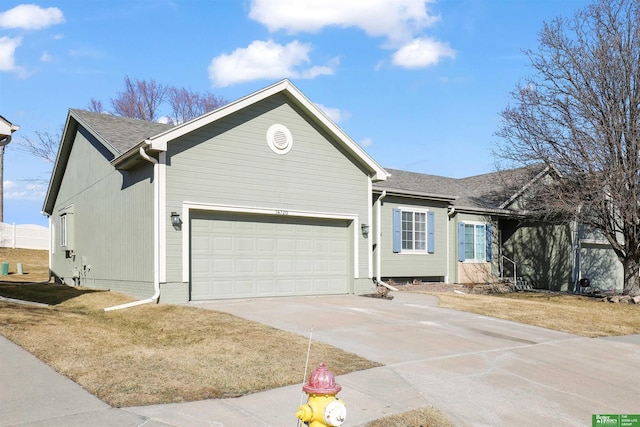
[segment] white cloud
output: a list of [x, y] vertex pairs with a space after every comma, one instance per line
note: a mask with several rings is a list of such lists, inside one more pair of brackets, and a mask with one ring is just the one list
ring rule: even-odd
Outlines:
[[5, 36], [0, 38], [0, 71], [22, 72], [22, 69], [15, 64], [15, 51], [18, 46], [20, 46], [22, 39], [18, 37], [19, 38], [12, 38]]
[[351, 114], [347, 111], [332, 107], [327, 107], [321, 104], [316, 103], [316, 106], [322, 110], [330, 119], [337, 123], [339, 123], [351, 117]]
[[[316, 33], [327, 27], [358, 28], [370, 36], [386, 38], [382, 48], [391, 49], [398, 49], [393, 55], [391, 63], [396, 66], [407, 68], [422, 68], [436, 64], [443, 58], [455, 58], [455, 51], [446, 43], [436, 41], [424, 35], [424, 30], [440, 20], [440, 16], [432, 13], [427, 7], [433, 0], [320, 0], [252, 0], [249, 17], [263, 24], [272, 32], [283, 30], [289, 33]], [[381, 69], [385, 62], [379, 62], [375, 67], [376, 71]]]
[[369, 147], [372, 145], [373, 145], [373, 139], [369, 137], [367, 137], [365, 138], [359, 142], [359, 145], [364, 148]]
[[79, 48], [77, 49], [71, 49], [68, 54], [73, 57], [77, 57], [95, 59], [101, 59], [106, 55], [101, 51], [96, 49], [90, 48]]
[[[11, 181], [5, 181], [5, 186], [3, 192], [4, 199], [9, 200], [42, 200], [46, 196], [45, 191], [41, 185], [21, 185], [17, 183]], [[12, 182], [12, 185], [7, 186], [8, 182]]]
[[271, 40], [267, 41], [254, 41], [246, 48], [238, 48], [230, 54], [223, 54], [213, 59], [209, 67], [209, 76], [215, 87], [225, 87], [237, 83], [261, 79], [273, 79], [289, 77], [294, 77], [308, 79], [322, 75], [333, 74], [337, 61], [333, 60], [329, 65], [304, 68], [309, 62], [310, 45], [294, 41], [285, 45], [281, 45]]
[[437, 21], [440, 17], [429, 14], [426, 7], [428, 0], [321, 0], [252, 0], [249, 17], [263, 24], [271, 31], [285, 30], [290, 33], [307, 32], [317, 32], [328, 26], [347, 27], [356, 27], [361, 29], [371, 36], [385, 36], [392, 42], [405, 40]]
[[17, 28], [34, 30], [41, 29], [46, 27], [64, 22], [64, 16], [61, 10], [55, 7], [43, 8], [39, 6], [31, 4], [23, 4], [15, 7], [4, 12], [0, 13], [0, 28]]
[[393, 64], [405, 68], [422, 68], [437, 64], [444, 57], [455, 58], [456, 52], [450, 47], [448, 43], [442, 43], [429, 38], [418, 38], [413, 40], [395, 52], [392, 58]]
[[43, 53], [40, 58], [40, 61], [45, 62], [52, 62], [54, 61], [54, 57], [50, 54], [47, 52], [43, 52]]
[[17, 185], [16, 182], [8, 180], [4, 180], [6, 181], [3, 181], [3, 189], [6, 190], [13, 188]]

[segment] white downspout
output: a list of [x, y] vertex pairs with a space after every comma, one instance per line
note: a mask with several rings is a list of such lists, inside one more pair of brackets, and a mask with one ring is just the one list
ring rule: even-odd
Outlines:
[[159, 242], [159, 231], [160, 227], [159, 204], [160, 197], [159, 190], [159, 175], [158, 171], [159, 167], [159, 163], [156, 159], [149, 156], [145, 151], [144, 147], [140, 147], [139, 152], [140, 156], [147, 161], [153, 164], [154, 205], [154, 286], [155, 292], [153, 296], [146, 299], [105, 308], [104, 311], [109, 311], [123, 309], [148, 303], [155, 302], [159, 299], [160, 295], [159, 268], [160, 261]]
[[376, 202], [376, 265], [376, 280], [381, 281], [381, 243], [381, 238], [382, 234], [381, 227], [381, 206], [382, 200], [387, 195], [386, 190], [383, 190], [380, 196]]
[[445, 283], [450, 283], [450, 226], [451, 226], [450, 222], [451, 218], [455, 215], [455, 207], [451, 207], [447, 214], [447, 224], [446, 231], [447, 229], [446, 236], [447, 241], [446, 248], [446, 270]]

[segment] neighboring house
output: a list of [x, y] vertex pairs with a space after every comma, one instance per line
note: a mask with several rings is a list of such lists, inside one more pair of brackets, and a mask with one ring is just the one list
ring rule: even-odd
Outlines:
[[379, 268], [378, 277], [403, 281], [423, 280], [453, 283], [485, 283], [495, 281], [498, 277], [513, 276], [512, 266], [504, 267], [503, 247], [508, 241], [508, 236], [503, 236], [502, 229], [508, 221], [518, 221], [521, 216], [517, 210], [510, 209], [509, 205], [519, 198], [528, 187], [542, 178], [539, 168], [525, 168], [460, 179], [456, 179], [397, 170], [387, 169], [391, 176], [385, 181], [374, 184], [374, 190], [376, 223], [380, 223], [380, 234], [374, 250]]
[[[519, 205], [531, 187], [545, 181], [547, 169], [526, 168], [461, 179], [455, 179], [382, 168], [286, 79], [177, 127], [70, 109], [43, 210], [50, 217], [52, 273], [59, 281], [121, 291], [140, 298], [151, 297], [167, 302], [270, 296], [370, 293], [376, 288], [372, 279], [423, 280], [453, 283], [483, 283], [514, 275], [512, 259], [519, 275], [540, 286], [569, 289], [581, 273], [576, 263], [581, 253], [569, 226], [526, 222]], [[557, 238], [558, 248], [543, 247]]]

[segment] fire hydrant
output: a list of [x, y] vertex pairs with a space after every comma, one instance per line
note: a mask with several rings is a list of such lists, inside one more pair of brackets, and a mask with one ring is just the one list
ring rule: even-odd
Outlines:
[[335, 383], [335, 377], [322, 362], [317, 369], [311, 375], [309, 381], [303, 386], [303, 390], [309, 395], [307, 404], [300, 406], [296, 414], [297, 418], [304, 422], [310, 427], [325, 427], [329, 426], [334, 427], [340, 426], [344, 423], [346, 416], [346, 408], [344, 402], [335, 396], [342, 388], [340, 385]]

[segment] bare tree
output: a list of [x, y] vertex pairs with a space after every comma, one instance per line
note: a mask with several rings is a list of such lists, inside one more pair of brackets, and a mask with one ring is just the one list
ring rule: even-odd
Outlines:
[[138, 80], [132, 81], [129, 76], [125, 76], [125, 90], [111, 100], [113, 109], [115, 114], [120, 116], [150, 121], [155, 121], [158, 117], [159, 108], [165, 100], [167, 93], [167, 86], [156, 82], [155, 80]]
[[92, 112], [101, 113], [105, 112], [102, 102], [93, 98], [92, 97], [87, 107], [87, 110]]
[[209, 92], [202, 94], [192, 91], [183, 87], [181, 88], [175, 86], [168, 89], [167, 100], [172, 110], [172, 118], [176, 124], [180, 124], [190, 120], [220, 107], [226, 103], [226, 101], [217, 97]]
[[35, 156], [52, 164], [55, 162], [61, 137], [61, 132], [53, 134], [47, 131], [35, 131], [36, 138], [34, 139], [25, 135], [20, 142], [21, 148]]
[[[227, 101], [217, 97], [208, 92], [201, 94], [183, 88], [173, 87], [158, 83], [154, 80], [133, 80], [125, 75], [124, 82], [125, 86], [124, 91], [118, 93], [116, 97], [110, 100], [113, 108], [112, 114], [124, 117], [152, 121], [157, 120], [160, 114], [160, 109], [168, 104], [172, 111], [172, 120], [177, 124], [184, 122], [224, 105]], [[52, 164], [55, 162], [62, 133], [53, 134], [47, 131], [35, 131], [36, 138], [24, 137], [19, 145], [21, 149]], [[91, 97], [87, 107], [89, 111], [100, 113], [106, 112], [102, 102]]]
[[501, 113], [503, 124], [498, 134], [503, 140], [496, 153], [505, 160], [521, 164], [544, 163], [557, 170], [557, 179], [545, 188], [532, 207], [547, 214], [575, 218], [601, 232], [611, 245], [624, 269], [624, 295], [640, 295], [640, 2], [636, 0], [597, 0], [593, 4], [579, 11], [569, 20], [558, 18], [544, 25], [539, 37], [540, 45], [537, 50], [526, 51], [533, 73], [512, 92], [514, 103]]

